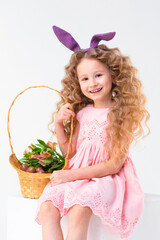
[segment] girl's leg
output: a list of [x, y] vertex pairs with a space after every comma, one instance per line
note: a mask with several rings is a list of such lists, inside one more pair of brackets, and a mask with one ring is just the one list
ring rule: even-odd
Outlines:
[[92, 210], [88, 207], [83, 207], [79, 205], [75, 205], [70, 209], [69, 214], [69, 222], [68, 229], [67, 240], [87, 240], [87, 234], [89, 222], [92, 215]]
[[45, 240], [63, 240], [63, 235], [60, 223], [61, 218], [59, 210], [55, 207], [51, 201], [47, 201], [43, 203], [42, 204], [40, 210], [40, 215], [42, 226], [42, 239]]

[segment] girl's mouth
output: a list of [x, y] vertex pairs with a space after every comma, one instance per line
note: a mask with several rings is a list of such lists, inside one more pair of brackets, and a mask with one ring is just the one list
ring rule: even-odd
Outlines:
[[89, 91], [91, 93], [96, 93], [101, 91], [102, 89], [103, 88], [99, 88]]

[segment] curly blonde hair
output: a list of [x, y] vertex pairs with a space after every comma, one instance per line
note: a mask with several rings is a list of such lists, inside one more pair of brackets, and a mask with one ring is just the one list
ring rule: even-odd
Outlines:
[[[80, 87], [77, 75], [77, 66], [83, 58], [89, 58], [95, 59], [106, 65], [110, 72], [113, 83], [112, 84], [112, 90], [116, 96], [112, 97], [113, 106], [108, 114], [108, 119], [109, 123], [106, 127], [107, 138], [107, 142], [110, 141], [110, 147], [106, 143], [105, 146], [111, 158], [113, 150], [114, 148], [114, 158], [118, 160], [122, 157], [128, 152], [129, 146], [133, 141], [134, 139], [136, 143], [138, 139], [142, 137], [143, 138], [149, 134], [150, 130], [147, 124], [150, 117], [149, 113], [146, 109], [146, 98], [142, 92], [142, 84], [137, 75], [138, 72], [136, 68], [132, 66], [131, 59], [127, 56], [123, 56], [118, 48], [109, 48], [105, 45], [102, 44], [86, 52], [82, 51], [84, 50], [77, 51], [72, 55], [69, 64], [65, 66], [65, 76], [62, 81], [63, 88], [61, 92], [67, 99], [69, 103], [73, 104], [74, 108], [74, 112], [76, 113], [87, 105], [93, 103], [93, 101], [82, 94]], [[64, 121], [64, 131], [69, 138], [70, 132], [70, 121]], [[65, 103], [64, 99], [61, 99], [61, 101], [57, 103], [57, 110], [59, 110]], [[147, 132], [145, 135], [144, 131], [143, 124], [147, 127]], [[76, 124], [76, 120], [74, 118], [74, 129]], [[53, 123], [53, 117], [52, 120]]]

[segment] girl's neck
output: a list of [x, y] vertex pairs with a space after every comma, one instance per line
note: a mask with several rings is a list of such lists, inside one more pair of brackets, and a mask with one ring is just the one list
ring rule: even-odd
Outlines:
[[113, 101], [111, 101], [107, 103], [95, 103], [93, 104], [94, 108], [111, 108], [113, 105]]

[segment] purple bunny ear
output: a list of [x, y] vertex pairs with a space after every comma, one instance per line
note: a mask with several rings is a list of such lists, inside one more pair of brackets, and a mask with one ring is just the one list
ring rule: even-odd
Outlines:
[[66, 47], [75, 52], [75, 51], [80, 50], [80, 46], [79, 45], [71, 35], [71, 34], [60, 28], [54, 25], [53, 28], [53, 30], [55, 34], [61, 43], [65, 45]]
[[90, 48], [94, 48], [97, 47], [98, 43], [102, 40], [108, 41], [114, 38], [114, 37], [116, 33], [117, 32], [108, 32], [110, 33], [98, 34], [94, 35], [91, 40], [90, 44]]

